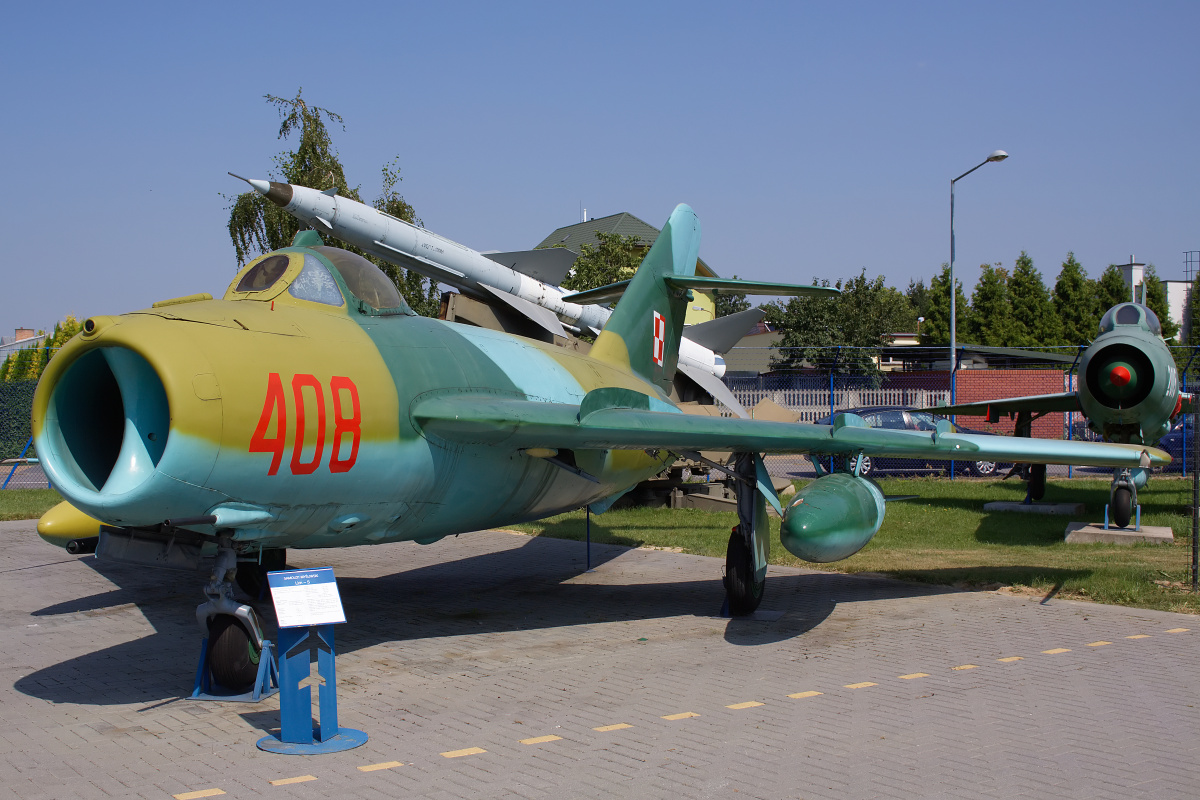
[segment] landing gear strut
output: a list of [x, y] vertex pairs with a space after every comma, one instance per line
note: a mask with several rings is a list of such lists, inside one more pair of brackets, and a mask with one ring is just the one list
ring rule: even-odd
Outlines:
[[736, 456], [735, 467], [736, 477], [735, 486], [739, 523], [732, 530], [727, 550], [727, 560], [724, 581], [730, 615], [739, 616], [751, 614], [758, 608], [765, 591], [765, 578], [769, 547], [769, 529], [764, 498], [757, 488], [756, 459], [754, 453], [741, 453]]
[[207, 663], [214, 681], [230, 691], [245, 691], [252, 687], [256, 678], [264, 640], [261, 625], [253, 608], [233, 601], [233, 583], [237, 575], [237, 556], [230, 535], [218, 536], [218, 553], [210, 580], [203, 590], [208, 600], [196, 608], [197, 621], [208, 636]]

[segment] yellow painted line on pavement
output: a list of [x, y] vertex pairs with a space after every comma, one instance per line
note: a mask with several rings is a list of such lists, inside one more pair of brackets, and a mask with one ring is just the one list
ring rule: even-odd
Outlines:
[[1098, 641], [1087, 644], [1088, 647], [1098, 647], [1102, 646], [1111, 645], [1113, 642], [1105, 641]]
[[681, 713], [663, 716], [662, 719], [672, 721], [695, 717], [699, 717], [699, 714], [692, 712], [685, 712]]
[[455, 758], [478, 754], [486, 753], [487, 751], [478, 747], [473, 747], [464, 749], [444, 752], [439, 754], [446, 758]]
[[930, 677], [928, 673], [919, 673], [914, 673], [903, 675], [898, 676], [899, 679], [903, 679], [908, 680], [926, 677]]
[[1164, 632], [1172, 634], [1177, 633], [1187, 632], [1190, 630], [1187, 628], [1173, 628], [1175, 629], [1170, 629]]
[[755, 701], [744, 702], [725, 706], [729, 709], [738, 710], [761, 706], [765, 705], [764, 703]]
[[1064, 648], [1054, 648], [1056, 649], [1051, 649], [1041, 652], [1044, 654], [1058, 654], [1068, 652], [1070, 652], [1070, 649]]
[[531, 738], [520, 740], [520, 744], [529, 745], [544, 743], [561, 740], [562, 737], [555, 735], [546, 735], [544, 736]]
[[955, 671], [969, 670], [973, 669], [978, 668], [978, 665], [970, 664], [961, 665], [950, 668]]
[[871, 682], [861, 682], [859, 683], [845, 685], [844, 689], [845, 688], [855, 689], [871, 687], [879, 684]]
[[398, 761], [390, 761], [375, 764], [360, 766], [357, 767], [358, 770], [364, 772], [370, 772], [403, 766], [403, 763]]
[[806, 691], [787, 695], [789, 698], [800, 699], [819, 696], [823, 694], [822, 692], [814, 691]]
[[626, 729], [633, 727], [631, 724], [623, 723], [620, 723], [611, 725], [592, 728], [594, 731], [601, 732], [607, 732]]
[[1011, 656], [997, 659], [997, 661], [1005, 663], [1011, 663], [1016, 661], [1023, 660], [1023, 657]]
[[1139, 639], [1150, 638], [1150, 635], [1141, 634], [1136, 635], [1131, 635], [1124, 638], [1131, 639]]
[[270, 780], [269, 783], [274, 786], [288, 785], [317, 780], [316, 776], [310, 775], [304, 775], [295, 777], [282, 779]]
[[199, 800], [203, 798], [225, 795], [225, 791], [215, 788], [188, 792], [172, 795], [177, 800]]

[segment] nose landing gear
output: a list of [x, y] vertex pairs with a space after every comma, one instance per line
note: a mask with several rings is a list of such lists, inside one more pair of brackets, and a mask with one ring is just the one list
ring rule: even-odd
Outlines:
[[218, 538], [218, 553], [210, 580], [203, 590], [208, 600], [196, 609], [197, 621], [208, 636], [207, 666], [215, 682], [229, 691], [239, 692], [249, 690], [254, 684], [259, 672], [259, 662], [263, 656], [264, 638], [261, 625], [252, 606], [235, 602], [233, 598], [233, 583], [237, 574], [237, 555], [230, 537], [224, 534]]

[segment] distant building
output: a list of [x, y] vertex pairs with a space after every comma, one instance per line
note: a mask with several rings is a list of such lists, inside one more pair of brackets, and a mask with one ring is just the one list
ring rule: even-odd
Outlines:
[[38, 346], [45, 338], [46, 334], [36, 334], [33, 329], [25, 328], [16, 328], [13, 337], [0, 337], [0, 361], [10, 354], [29, 347]]

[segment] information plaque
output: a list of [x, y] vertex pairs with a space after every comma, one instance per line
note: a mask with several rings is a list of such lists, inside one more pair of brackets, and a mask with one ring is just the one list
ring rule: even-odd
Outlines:
[[271, 572], [267, 575], [279, 628], [289, 628], [315, 626], [346, 622], [333, 570], [333, 568], [301, 569]]

